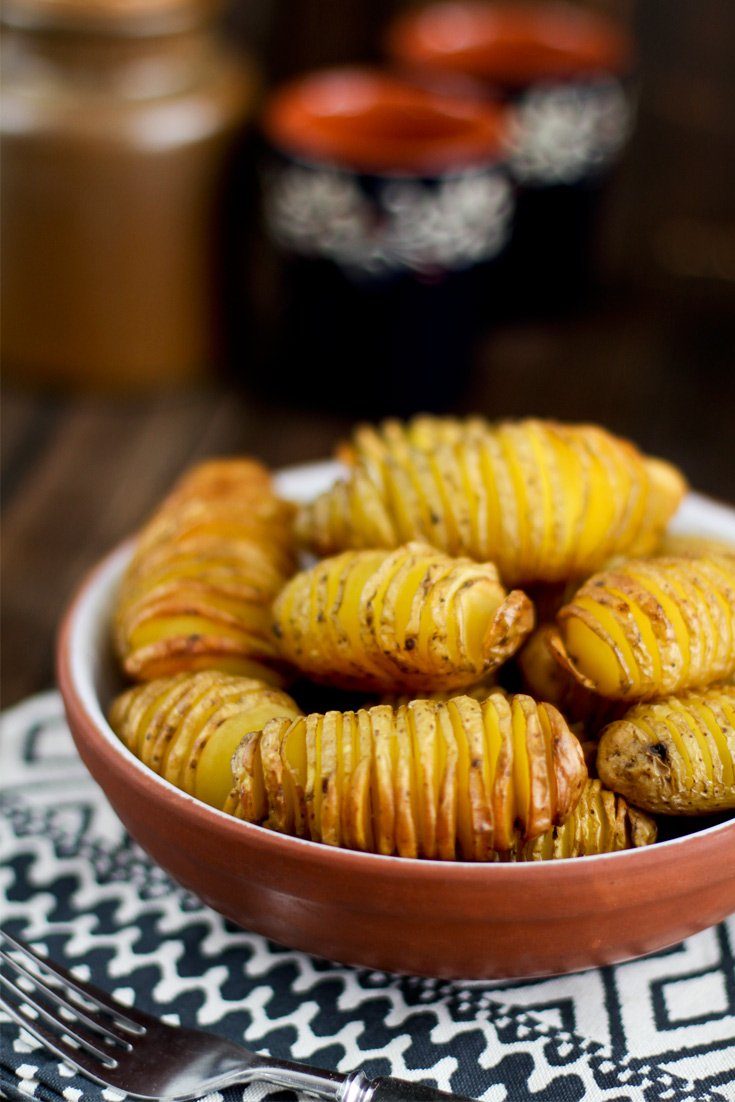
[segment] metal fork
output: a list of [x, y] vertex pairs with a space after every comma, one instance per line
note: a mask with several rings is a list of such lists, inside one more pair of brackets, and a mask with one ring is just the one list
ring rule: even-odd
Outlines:
[[204, 1031], [174, 1027], [136, 1009], [124, 1006], [98, 988], [75, 978], [68, 970], [40, 955], [21, 940], [1, 932], [7, 947], [0, 949], [0, 1005], [14, 1021], [48, 1049], [93, 1081], [136, 1098], [166, 1102], [187, 1102], [233, 1085], [259, 1080], [338, 1102], [471, 1102], [426, 1086], [390, 1077], [368, 1079], [361, 1070], [345, 1075], [251, 1052], [240, 1045]]

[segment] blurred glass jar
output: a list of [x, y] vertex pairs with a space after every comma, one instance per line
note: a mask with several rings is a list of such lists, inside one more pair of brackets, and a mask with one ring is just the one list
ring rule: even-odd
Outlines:
[[223, 201], [228, 169], [254, 101], [257, 82], [252, 68], [221, 43], [212, 24], [220, 6], [212, 0], [4, 0], [2, 123], [2, 284], [3, 358], [6, 374], [24, 382], [57, 386], [79, 385], [121, 390], [153, 387], [202, 378], [218, 356], [221, 326], [217, 313], [222, 266]]
[[515, 107], [509, 162], [519, 189], [513, 242], [507, 254], [503, 281], [507, 305], [520, 311], [574, 304], [588, 289], [594, 266], [595, 232], [601, 193], [631, 130], [634, 106], [630, 83], [634, 47], [625, 30], [607, 17], [564, 2], [485, 2], [481, 0], [449, 0], [403, 14], [391, 26], [387, 38], [389, 55], [404, 66], [433, 74], [461, 74], [480, 80]]
[[478, 325], [478, 272], [494, 263], [511, 233], [513, 190], [501, 159], [508, 128], [507, 110], [480, 97], [444, 94], [371, 68], [344, 68], [313, 73], [278, 90], [266, 104], [262, 125], [269, 148], [264, 175], [265, 223], [276, 254], [275, 312], [266, 355], [273, 368], [264, 379], [297, 401], [369, 415], [445, 408], [457, 397], [469, 373]]

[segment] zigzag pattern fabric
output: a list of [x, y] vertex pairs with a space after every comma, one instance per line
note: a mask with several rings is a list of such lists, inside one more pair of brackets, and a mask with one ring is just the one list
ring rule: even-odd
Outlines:
[[[35, 697], [4, 715], [0, 737], [0, 774], [3, 778], [1, 831], [4, 865], [0, 880], [4, 925], [120, 998], [182, 1025], [200, 1026], [262, 1050], [346, 1071], [362, 1065], [369, 1074], [391, 1074], [421, 1080], [480, 1099], [520, 1102], [735, 1102], [735, 919], [639, 962], [554, 979], [508, 983], [455, 983], [394, 976], [330, 964], [277, 946], [231, 925], [173, 882], [130, 841], [75, 753], [56, 693]], [[0, 1051], [0, 1097], [46, 1102], [120, 1102], [121, 1096], [88, 1083], [2, 1020], [4, 1042]], [[205, 1102], [296, 1102], [296, 1096], [258, 1086], [209, 1095]]]

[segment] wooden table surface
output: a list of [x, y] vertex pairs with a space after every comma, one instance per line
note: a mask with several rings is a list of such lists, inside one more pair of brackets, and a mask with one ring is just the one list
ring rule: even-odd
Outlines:
[[[219, 386], [206, 391], [133, 399], [88, 396], [59, 399], [6, 390], [3, 408], [2, 460], [3, 504], [2, 700], [5, 706], [53, 684], [54, 634], [64, 607], [89, 566], [141, 523], [184, 466], [204, 456], [238, 451], [258, 455], [275, 467], [325, 457], [350, 425], [345, 417], [264, 404], [241, 390]], [[605, 296], [591, 311], [565, 321], [499, 327], [485, 339], [475, 378], [461, 408], [498, 416], [531, 413], [574, 419], [600, 420], [682, 465], [695, 487], [735, 503], [735, 375], [732, 354], [735, 324], [729, 312], [689, 307], [672, 308], [670, 300], [642, 302], [639, 296]]]

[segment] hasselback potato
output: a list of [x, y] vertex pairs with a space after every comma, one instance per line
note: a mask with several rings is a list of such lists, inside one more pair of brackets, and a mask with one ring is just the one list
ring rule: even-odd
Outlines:
[[496, 851], [510, 851], [564, 820], [579, 800], [587, 775], [580, 744], [554, 708], [521, 695], [494, 694], [482, 703], [464, 696], [445, 703], [417, 700], [395, 710], [386, 705], [356, 712], [316, 714], [290, 721], [277, 719], [244, 739], [232, 761], [238, 802], [227, 805], [242, 819], [324, 843], [384, 854], [442, 859], [495, 860]]
[[233, 784], [231, 758], [238, 744], [249, 731], [259, 730], [274, 717], [294, 717], [302, 714], [292, 698], [261, 681], [227, 675], [217, 671], [203, 671], [198, 673], [184, 673], [135, 686], [116, 698], [110, 709], [110, 724], [127, 747], [147, 765], [170, 782], [215, 807], [223, 808]]
[[558, 632], [549, 641], [559, 662], [584, 686], [606, 697], [629, 700], [642, 699], [702, 686], [727, 677], [735, 670], [735, 558], [714, 555], [705, 557], [659, 558], [626, 562], [614, 570], [593, 576], [557, 614]]
[[422, 417], [404, 425], [391, 421], [379, 429], [361, 428], [341, 455], [352, 464], [347, 477], [300, 511], [296, 527], [302, 542], [325, 556], [349, 548], [391, 548], [419, 538], [452, 555], [466, 555], [478, 561], [494, 561], [506, 585], [583, 577], [601, 568], [612, 555], [651, 553], [682, 497], [686, 483], [677, 470], [662, 461], [645, 457], [631, 444], [598, 427], [530, 420], [492, 424], [476, 418], [465, 422]]
[[343, 687], [384, 691], [451, 689], [472, 685], [514, 653], [533, 625], [533, 606], [522, 591], [505, 592], [493, 565], [452, 558], [424, 544], [411, 543], [391, 551], [377, 550], [351, 551], [323, 560], [292, 578], [276, 600], [273, 611], [275, 632], [284, 658], [312, 678]]
[[579, 857], [619, 851], [651, 844], [656, 841], [657, 831], [655, 822], [649, 815], [627, 804], [623, 797], [604, 788], [599, 780], [588, 780], [576, 807], [561, 825], [552, 827], [537, 838], [528, 842], [510, 855], [514, 861], [537, 861]]
[[275, 496], [267, 469], [252, 460], [213, 460], [196, 467], [184, 477], [140, 533], [132, 560], [121, 585], [115, 616], [115, 644], [127, 675], [139, 681], [187, 670], [215, 668], [232, 673], [261, 677], [279, 684], [277, 647], [271, 631], [270, 604], [295, 567], [293, 507]]
[[699, 814], [735, 808], [735, 686], [719, 686], [700, 692], [691, 692], [633, 706], [622, 719], [611, 724], [603, 732], [598, 750], [597, 767], [603, 782], [643, 809], [660, 814]]

